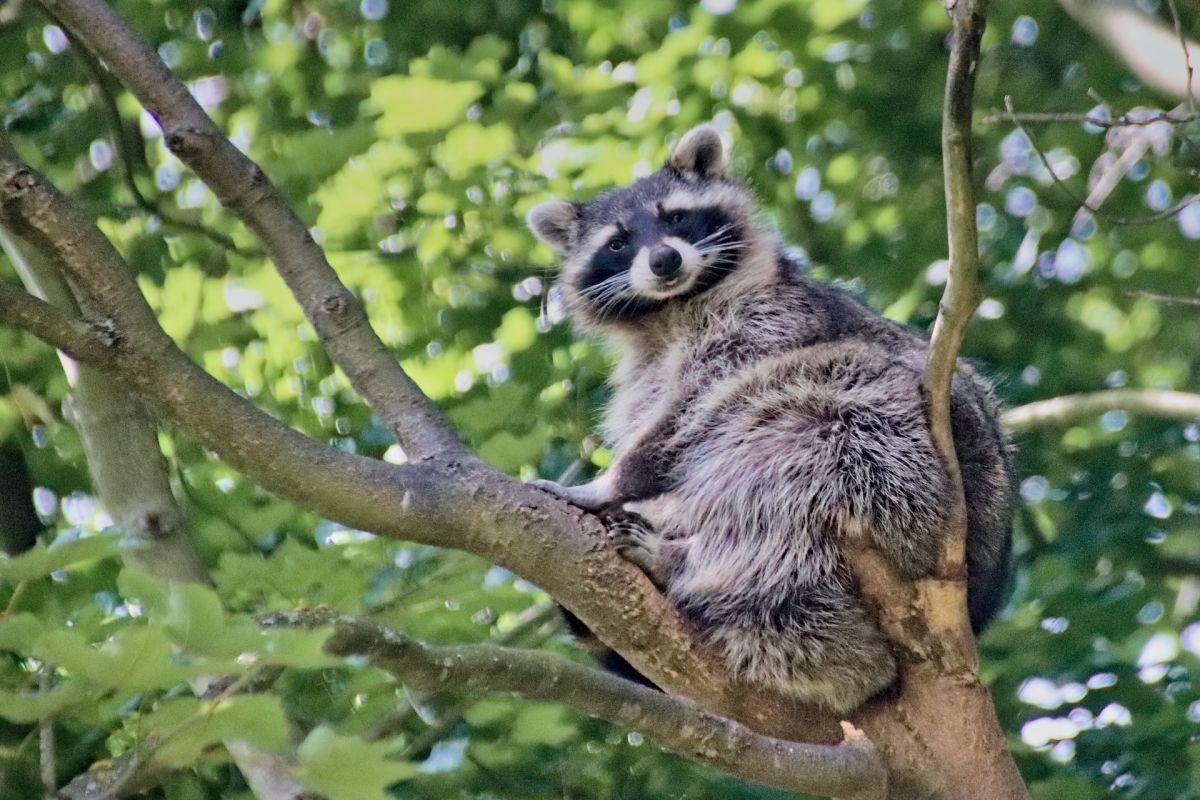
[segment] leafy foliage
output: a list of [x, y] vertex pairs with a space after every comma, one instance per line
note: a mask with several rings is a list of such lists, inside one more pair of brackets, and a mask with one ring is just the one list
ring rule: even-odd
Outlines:
[[[610, 458], [591, 433], [609, 361], [602, 347], [570, 336], [546, 271], [552, 256], [523, 231], [522, 213], [547, 196], [586, 196], [657, 167], [670, 137], [710, 117], [737, 134], [733, 161], [816, 276], [848, 282], [889, 316], [925, 328], [936, 313], [945, 247], [938, 137], [947, 23], [940, 3], [923, 0], [705, 0], [439, 2], [212, 0], [156, 4], [116, 2], [224, 127], [283, 187], [400, 361], [485, 459], [521, 477], [557, 476], [578, 460], [585, 477]], [[401, 797], [760, 798], [779, 796], [688, 765], [629, 734], [559, 707], [497, 698], [419, 697], [371, 668], [328, 660], [318, 632], [259, 631], [254, 614], [318, 604], [371, 616], [429, 641], [473, 642], [503, 633], [541, 594], [535, 587], [473, 557], [366, 537], [267, 496], [175, 431], [162, 434], [194, 539], [211, 569], [215, 588], [168, 586], [119, 565], [119, 534], [91, 496], [80, 442], [61, 411], [69, 386], [53, 353], [24, 334], [0, 328], [0, 439], [21, 446], [49, 544], [0, 563], [0, 735], [4, 783], [15, 798], [39, 795], [36, 747], [24, 744], [36, 719], [55, 719], [62, 781], [97, 761], [142, 746], [188, 770], [154, 790], [160, 797], [240, 797], [248, 792], [216, 743], [233, 732], [269, 750], [299, 753], [299, 777], [334, 798]], [[1014, 747], [1038, 800], [1116, 795], [1161, 800], [1200, 793], [1200, 660], [1200, 428], [1113, 414], [1018, 441], [1022, 502], [1014, 599], [981, 642], [984, 668]], [[108, 79], [99, 90], [79, 49], [29, 3], [0, 5], [0, 92], [5, 127], [32, 162], [83, 201], [131, 263], [166, 330], [214, 376], [303, 431], [347, 449], [398, 462], [402, 454], [317, 346], [314, 333], [251, 237], [165, 148], [153, 122]], [[1002, 121], [978, 126], [985, 301], [965, 347], [1010, 404], [1108, 386], [1196, 388], [1200, 332], [1195, 309], [1128, 294], [1130, 289], [1193, 296], [1200, 206], [1153, 226], [1119, 227], [1085, 216], [1055, 188], [1027, 138]], [[1021, 111], [1089, 110], [1089, 87], [1120, 109], [1164, 105], [1048, 0], [1026, 7], [994, 6], [980, 74], [979, 108], [1000, 107], [1007, 93]], [[1104, 207], [1126, 217], [1159, 211], [1188, 189], [1198, 130], [1167, 126]], [[1073, 184], [1120, 142], [1096, 127], [1070, 123], [1036, 129], [1037, 143]], [[245, 691], [203, 701], [190, 697], [188, 682], [220, 673]], [[564, 637], [537, 629], [522, 641], [568, 650]], [[116, 98], [124, 131], [114, 135], [101, 91]], [[443, 720], [441, 740], [414, 753], [405, 749]], [[54, 686], [39, 689], [38, 664], [54, 667]], [[129, 179], [160, 213], [138, 207]]]

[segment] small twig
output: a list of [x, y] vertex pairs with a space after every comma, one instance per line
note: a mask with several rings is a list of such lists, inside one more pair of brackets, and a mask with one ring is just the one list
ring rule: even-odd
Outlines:
[[[460, 700], [441, 712], [440, 719], [406, 744], [401, 754], [401, 758], [411, 758], [422, 752], [441, 740], [443, 736], [460, 722], [467, 708], [474, 704], [475, 697]], [[557, 606], [550, 602], [529, 607], [523, 612], [514, 627], [492, 638], [491, 643], [500, 646], [510, 646], [520, 642], [525, 646], [529, 646], [530, 642], [521, 642], [525, 635], [537, 629], [557, 615]], [[373, 730], [368, 738], [384, 738], [385, 733], [382, 725]]]
[[[45, 796], [47, 800], [53, 800], [57, 790], [56, 745], [53, 717], [43, 717], [39, 722], [39, 759], [40, 775]], [[46, 693], [50, 691], [53, 678], [53, 668], [43, 664], [39, 670], [39, 692]]]
[[1193, 88], [1193, 67], [1191, 59], [1189, 44], [1184, 33], [1181, 20], [1175, 0], [1166, 0], [1171, 15], [1175, 31], [1183, 53], [1187, 78], [1186, 95], [1189, 108], [1193, 115], [1197, 112], [1197, 106]]
[[205, 513], [218, 519], [232, 529], [256, 552], [259, 548], [259, 543], [228, 513], [224, 509], [210, 505], [187, 480], [182, 464], [176, 461], [174, 465], [176, 476], [185, 497], [194, 505]]
[[1143, 117], [1134, 118], [1127, 113], [1112, 119], [1106, 119], [1094, 116], [1090, 113], [1070, 112], [1019, 112], [1009, 113], [994, 109], [991, 114], [982, 118], [981, 122], [985, 124], [995, 124], [1008, 121], [1018, 121], [1029, 124], [1047, 124], [1067, 122], [1073, 122], [1090, 124], [1100, 128], [1141, 127], [1163, 122], [1174, 125], [1186, 124], [1200, 119], [1200, 115], [1192, 114], [1181, 117], [1162, 111]]
[[1128, 227], [1152, 224], [1173, 217], [1183, 209], [1197, 200], [1197, 194], [1188, 194], [1176, 204], [1165, 210], [1148, 216], [1130, 218], [1113, 215], [1090, 203], [1067, 185], [1064, 180], [1057, 175], [1047, 156], [1037, 145], [1031, 134], [1015, 114], [1010, 96], [1005, 96], [1005, 106], [1009, 119], [1024, 136], [1048, 173], [1054, 185], [1076, 205], [1114, 226]]
[[0, 620], [10, 617], [14, 612], [21, 598], [30, 584], [27, 580], [22, 580], [15, 585], [5, 608], [0, 614]]
[[1200, 297], [1189, 297], [1174, 295], [1163, 294], [1144, 290], [1129, 290], [1124, 293], [1131, 297], [1139, 297], [1153, 300], [1165, 303], [1193, 307], [1200, 307]]

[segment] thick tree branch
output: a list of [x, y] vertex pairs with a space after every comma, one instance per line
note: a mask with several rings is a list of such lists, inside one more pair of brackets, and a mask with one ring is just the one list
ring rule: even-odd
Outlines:
[[278, 612], [263, 619], [267, 625], [334, 625], [334, 633], [325, 648], [338, 656], [361, 656], [408, 684], [427, 690], [454, 688], [468, 691], [509, 692], [528, 698], [560, 702], [591, 715], [645, 733], [680, 755], [752, 782], [783, 789], [856, 800], [882, 799], [887, 778], [872, 745], [859, 736], [838, 745], [802, 744], [759, 735], [735, 721], [713, 715], [690, 700], [678, 698], [546, 652], [490, 645], [440, 646], [422, 644], [397, 631], [360, 618], [305, 612]]
[[[286, 497], [304, 496], [319, 513], [370, 530], [382, 517], [363, 508], [364, 494], [389, 498], [391, 513], [385, 528], [393, 530], [411, 520], [416, 526], [439, 494], [432, 469], [421, 466], [394, 467], [377, 461], [343, 453], [300, 434], [252, 405], [197, 367], [162, 330], [119, 254], [80, 209], [60, 194], [0, 140], [0, 222], [14, 226], [32, 245], [54, 254], [79, 301], [93, 316], [105, 352], [89, 344], [87, 348], [103, 367], [114, 371], [169, 419], [188, 429], [206, 446], [221, 454], [268, 488]], [[405, 493], [421, 489], [408, 496], [408, 514], [399, 512]], [[53, 344], [84, 344], [77, 336]]]
[[43, 0], [42, 5], [63, 22], [70, 32], [103, 61], [161, 125], [167, 147], [192, 168], [213, 189], [221, 203], [238, 215], [259, 240], [313, 325], [333, 361], [344, 371], [354, 387], [388, 424], [412, 458], [465, 456], [462, 443], [375, 333], [359, 300], [344, 286], [308, 230], [260, 168], [230, 142], [148, 43], [139, 37], [103, 0]]
[[1031, 403], [1008, 410], [1003, 417], [1004, 426], [1012, 433], [1023, 433], [1046, 427], [1070, 425], [1110, 411], [1119, 410], [1141, 415], [1185, 422], [1200, 421], [1200, 394], [1175, 391], [1142, 389], [1117, 389], [1057, 397]]

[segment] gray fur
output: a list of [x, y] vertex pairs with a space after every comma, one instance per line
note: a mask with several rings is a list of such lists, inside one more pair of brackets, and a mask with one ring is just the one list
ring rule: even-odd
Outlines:
[[[842, 713], [854, 708], [895, 680], [895, 662], [887, 643], [857, 596], [843, 554], [847, 538], [867, 535], [899, 570], [913, 577], [927, 574], [938, 558], [950, 501], [948, 483], [928, 436], [919, 389], [927, 343], [916, 333], [881, 317], [840, 289], [803, 278], [780, 257], [775, 236], [760, 223], [747, 191], [723, 178], [681, 174], [669, 163], [663, 174], [580, 207], [581, 231], [566, 256], [563, 284], [578, 322], [607, 336], [621, 353], [602, 430], [615, 455], [613, 468], [585, 487], [546, 487], [589, 509], [626, 505], [652, 527], [623, 525], [617, 533], [622, 551], [645, 570], [726, 657], [733, 672], [745, 681], [770, 685]], [[740, 232], [734, 265], [700, 293], [661, 298], [634, 316], [607, 318], [587, 302], [589, 250], [602, 246], [588, 237], [637, 206], [682, 194], [717, 200]], [[1012, 496], [1009, 449], [997, 422], [997, 407], [988, 384], [962, 363], [952, 390], [952, 421], [967, 497], [969, 593], [973, 624], [982, 625], [999, 604], [1007, 574]]]

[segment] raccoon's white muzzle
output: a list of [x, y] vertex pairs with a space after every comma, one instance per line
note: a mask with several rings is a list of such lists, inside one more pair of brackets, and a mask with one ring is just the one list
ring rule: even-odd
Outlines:
[[[630, 280], [632, 288], [640, 295], [654, 299], [665, 299], [686, 292], [698, 279], [703, 269], [702, 256], [696, 248], [686, 241], [677, 237], [667, 237], [653, 247], [642, 247], [635, 256], [631, 265]], [[679, 255], [679, 268], [672, 271], [661, 267], [663, 259], [662, 248], [668, 248]]]

